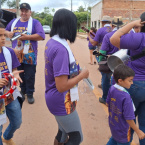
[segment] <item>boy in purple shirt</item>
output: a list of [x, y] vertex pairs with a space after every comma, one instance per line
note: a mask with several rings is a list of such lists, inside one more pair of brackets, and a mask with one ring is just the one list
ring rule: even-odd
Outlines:
[[[1, 99], [0, 97], [0, 106], [1, 104], [0, 111], [0, 145], [2, 145], [2, 141], [8, 145], [15, 145], [15, 144], [12, 139], [13, 136], [15, 132], [20, 126], [22, 122], [22, 114], [20, 104], [17, 98], [20, 93], [18, 92], [15, 94], [11, 94], [7, 97], [5, 99]], [[17, 68], [20, 64], [15, 54], [13, 49], [8, 48], [4, 46], [6, 38], [5, 37], [5, 29], [4, 25], [0, 23], [0, 79], [0, 95], [2, 95], [5, 91], [6, 93], [6, 89], [5, 85], [7, 85], [8, 81], [5, 80], [7, 79], [2, 78], [2, 74], [4, 73], [8, 73], [12, 72], [14, 76], [17, 80], [22, 82], [21, 78], [19, 77], [19, 73], [24, 72], [22, 71], [17, 71]], [[3, 116], [5, 112], [8, 117], [9, 121], [10, 122], [7, 128], [4, 132], [2, 137], [1, 138], [3, 125], [6, 122], [3, 122]]]
[[106, 103], [108, 107], [109, 115], [109, 124], [112, 136], [108, 142], [107, 145], [130, 145], [132, 136], [131, 135], [131, 128], [135, 131], [140, 139], [144, 139], [145, 138], [145, 134], [140, 130], [137, 127], [134, 122], [135, 116], [134, 114], [135, 108], [130, 95], [127, 91], [133, 83], [133, 79], [135, 75], [134, 71], [130, 68], [127, 66], [123, 64], [122, 64], [118, 66], [117, 66], [114, 71], [113, 76], [116, 83], [116, 84], [111, 87], [108, 94]]

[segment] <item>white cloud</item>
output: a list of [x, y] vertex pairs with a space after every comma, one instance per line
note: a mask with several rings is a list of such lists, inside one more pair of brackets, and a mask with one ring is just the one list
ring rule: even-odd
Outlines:
[[[30, 4], [32, 11], [38, 12], [42, 12], [44, 9], [44, 7], [49, 7], [50, 9], [55, 8], [53, 9], [57, 10], [61, 8], [66, 8], [70, 10], [71, 10], [71, 0], [21, 0], [21, 2], [19, 3], [21, 3], [25, 2]], [[86, 7], [93, 2], [97, 0], [72, 0], [72, 5], [73, 11], [75, 11], [79, 8], [78, 7], [82, 5], [84, 7]], [[3, 7], [3, 9], [5, 5], [6, 6], [5, 4]]]

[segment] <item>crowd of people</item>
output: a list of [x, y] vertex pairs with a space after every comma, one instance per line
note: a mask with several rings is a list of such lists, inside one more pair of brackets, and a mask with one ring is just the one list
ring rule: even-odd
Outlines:
[[[125, 25], [121, 16], [115, 16], [112, 21], [109, 16], [103, 16], [102, 21], [102, 28], [97, 30], [92, 27], [88, 36], [90, 56], [90, 64], [92, 65], [98, 63], [100, 72], [102, 76], [100, 88], [102, 87], [103, 94], [101, 98], [99, 98], [99, 102], [105, 104], [108, 108], [109, 115], [108, 120], [112, 136], [106, 145], [130, 145], [133, 138], [133, 133], [136, 132], [139, 138], [140, 145], [145, 145], [145, 62], [145, 35], [143, 27], [145, 27], [145, 22], [142, 22], [141, 19], [134, 21]], [[53, 19], [52, 28], [50, 34], [51, 39], [47, 43], [45, 49], [45, 98], [48, 109], [55, 117], [58, 127], [58, 131], [54, 140], [54, 145], [79, 145], [83, 140], [83, 134], [80, 120], [76, 109], [77, 101], [79, 100], [78, 83], [82, 80], [88, 78], [90, 72], [86, 69], [81, 69], [70, 48], [68, 42], [73, 43], [75, 42], [77, 31], [77, 19], [74, 13], [66, 9], [59, 9], [55, 14]], [[6, 87], [9, 83], [7, 79], [3, 77], [5, 73], [12, 73], [17, 80], [18, 85], [20, 81], [20, 91], [17, 89], [10, 95], [6, 98], [1, 98], [0, 101], [0, 145], [4, 143], [8, 145], [16, 145], [12, 139], [12, 138], [16, 130], [21, 127], [22, 119], [22, 115], [21, 108], [26, 95], [29, 104], [34, 104], [34, 98], [33, 94], [35, 90], [34, 86], [37, 61], [37, 54], [38, 40], [45, 40], [45, 34], [39, 21], [32, 18], [31, 15], [31, 6], [27, 3], [22, 3], [20, 6], [20, 18], [14, 18], [6, 27], [1, 23], [6, 22], [0, 17], [0, 81], [0, 94], [2, 95], [5, 91]], [[107, 57], [108, 57], [121, 49], [128, 49], [128, 54], [131, 57], [138, 55], [134, 61], [130, 61], [126, 64], [121, 64], [115, 67], [113, 72], [108, 68], [107, 61]], [[12, 42], [12, 48], [5, 47], [6, 36], [11, 38], [18, 35], [21, 34], [20, 37]], [[6, 115], [10, 121], [8, 126], [2, 136], [2, 129], [3, 125], [6, 121]], [[98, 56], [95, 58], [92, 51], [97, 51]], [[136, 125], [136, 115], [138, 117], [139, 129]], [[23, 34], [21, 33], [27, 30], [27, 34]], [[141, 17], [145, 15], [144, 12]]]

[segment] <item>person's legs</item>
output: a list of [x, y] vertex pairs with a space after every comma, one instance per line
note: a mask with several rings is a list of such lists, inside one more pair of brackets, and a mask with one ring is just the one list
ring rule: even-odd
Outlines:
[[28, 102], [28, 103], [33, 104], [34, 103], [33, 92], [35, 91], [34, 87], [35, 83], [35, 77], [36, 69], [36, 65], [24, 64], [25, 78], [26, 87], [26, 91]]
[[92, 55], [93, 49], [92, 51], [91, 47], [89, 47], [90, 57], [90, 64], [93, 64], [93, 53]]
[[102, 76], [102, 87], [103, 93], [102, 98], [99, 98], [100, 103], [104, 103], [105, 105], [107, 97], [109, 89], [111, 85], [111, 81], [110, 83], [111, 79], [110, 81], [112, 73], [107, 73], [101, 72]]
[[106, 145], [117, 145], [117, 142], [111, 137]]
[[2, 131], [3, 125], [1, 125], [0, 128], [0, 145], [3, 145], [1, 137], [2, 137]]
[[[20, 76], [23, 82], [24, 83], [20, 83], [21, 92], [24, 96], [26, 92], [25, 76], [25, 71], [22, 73], [20, 73]], [[18, 67], [16, 68], [19, 70], [24, 70], [24, 64], [22, 62], [21, 65]]]
[[[145, 101], [139, 104], [138, 113], [138, 117], [139, 129], [142, 130], [145, 134]], [[140, 141], [140, 145], [145, 145], [145, 139], [141, 140]]]
[[[130, 90], [129, 88], [128, 91], [129, 92], [131, 96], [133, 101], [136, 108], [136, 113], [135, 113], [138, 117], [139, 128], [144, 132], [145, 132], [145, 94], [144, 96], [145, 92], [145, 81], [134, 81], [132, 86], [131, 84]], [[145, 139], [141, 140], [140, 141], [140, 145], [145, 145]]]
[[11, 102], [11, 103], [6, 106], [6, 113], [10, 123], [6, 129], [3, 135], [4, 139], [6, 140], [10, 140], [13, 136], [15, 132], [19, 127], [20, 129], [20, 126], [22, 122], [22, 117], [21, 108], [19, 103], [17, 99]]
[[59, 125], [60, 126], [62, 126], [58, 129], [60, 129], [62, 133], [60, 141], [62, 143], [64, 143], [64, 141], [66, 138], [66, 133], [69, 137], [68, 141], [63, 145], [78, 145], [82, 142], [83, 138], [82, 132], [81, 125], [79, 118], [79, 117], [76, 110], [74, 112], [68, 115], [64, 116], [55, 116], [56, 119]]

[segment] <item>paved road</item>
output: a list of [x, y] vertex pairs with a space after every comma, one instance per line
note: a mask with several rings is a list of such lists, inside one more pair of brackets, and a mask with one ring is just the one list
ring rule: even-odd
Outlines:
[[[81, 67], [84, 68], [88, 68], [90, 72], [90, 76], [89, 76], [93, 83], [96, 88], [94, 91], [90, 91], [90, 90], [82, 80], [79, 84], [79, 89], [80, 99], [77, 106], [77, 110], [81, 121], [84, 138], [82, 145], [106, 145], [106, 143], [111, 136], [108, 124], [107, 116], [107, 106], [103, 105], [98, 102], [98, 97], [101, 96], [102, 91], [97, 86], [101, 80], [101, 76], [98, 70], [98, 65], [89, 65], [89, 51], [87, 46], [88, 42], [87, 43], [86, 39], [77, 38], [75, 43], [70, 45], [73, 52]], [[16, 145], [53, 145], [53, 141], [56, 134], [58, 128], [55, 120], [52, 114], [48, 110], [45, 103], [45, 99], [44, 94], [45, 90], [44, 77], [44, 53], [45, 45], [48, 39], [49, 39], [49, 35], [46, 35], [46, 41], [39, 41], [38, 60], [37, 71], [36, 75], [35, 92], [34, 96], [35, 98], [35, 104], [29, 105], [26, 100], [22, 109], [23, 117], [23, 122], [21, 128], [15, 133], [14, 140], [16, 143]], [[5, 128], [7, 124], [3, 126]]]

